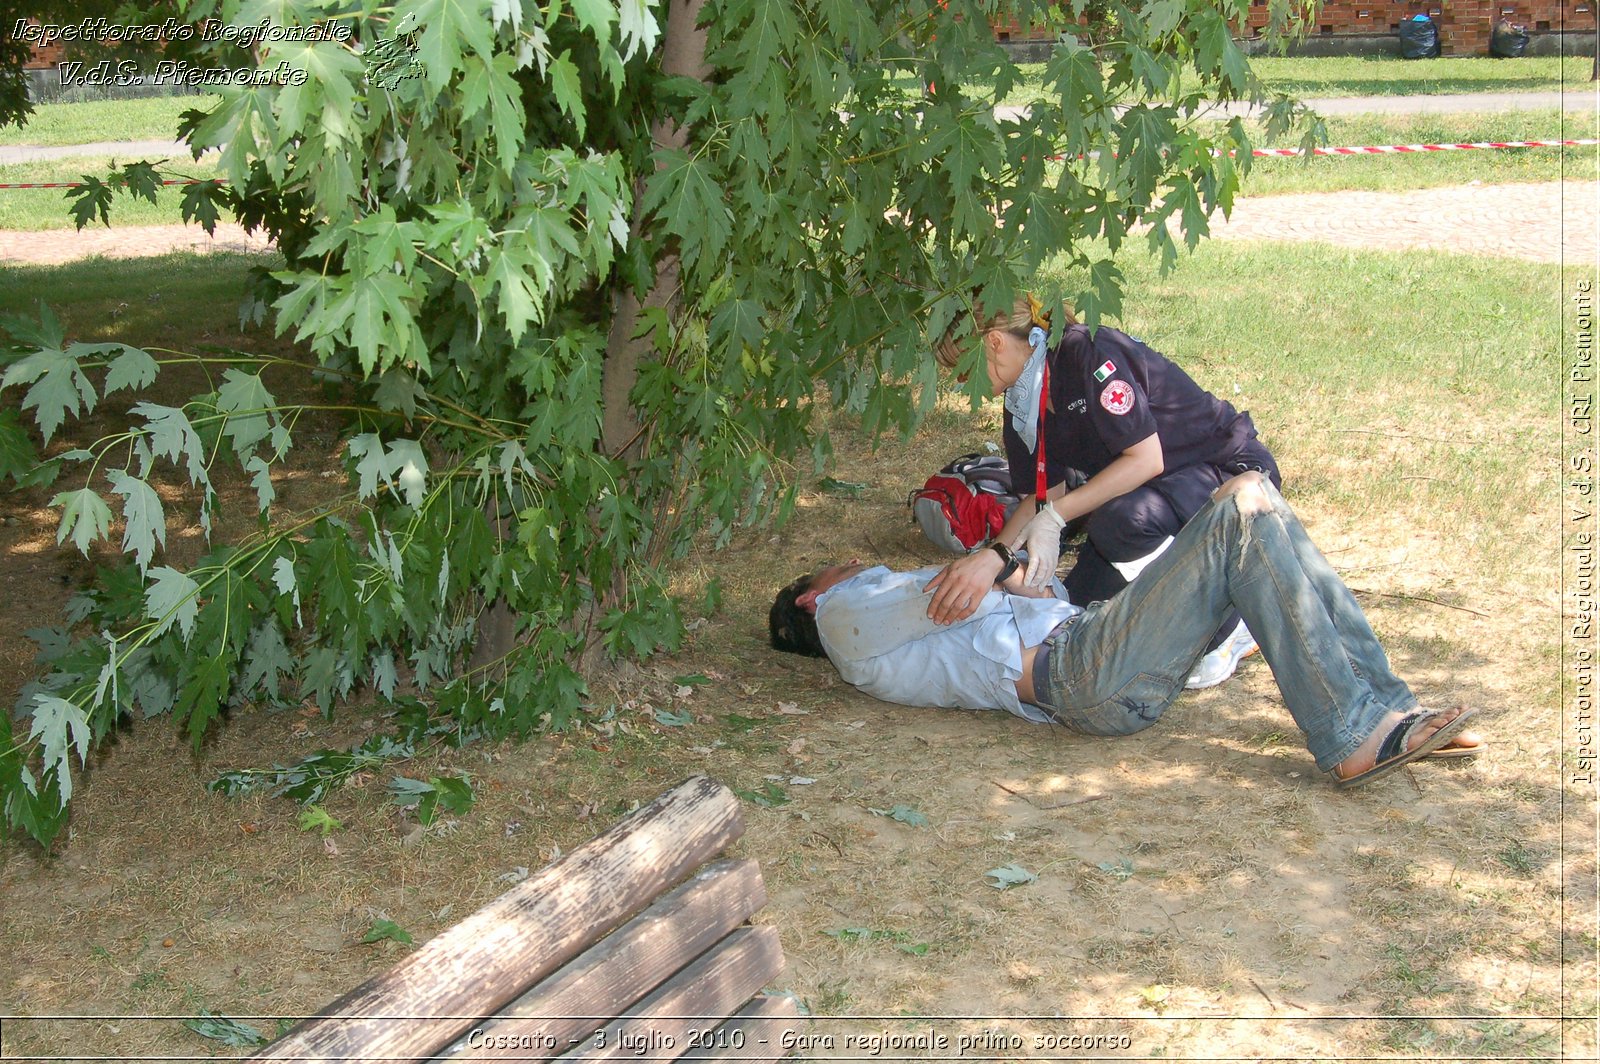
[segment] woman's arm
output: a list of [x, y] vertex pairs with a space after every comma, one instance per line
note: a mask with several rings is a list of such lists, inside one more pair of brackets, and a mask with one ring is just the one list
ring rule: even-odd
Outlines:
[[1051, 503], [1066, 522], [1093, 511], [1106, 502], [1132, 491], [1164, 472], [1164, 456], [1158, 434], [1152, 433], [1119, 454], [1110, 464], [1075, 490], [1053, 498]]
[[[1051, 504], [1066, 522], [1091, 511], [1109, 500], [1131, 491], [1159, 475], [1165, 467], [1159, 436], [1153, 433], [1123, 452], [1104, 469], [1074, 491], [1057, 494], [1064, 484], [1051, 490]], [[975, 610], [1003, 567], [996, 552], [986, 550], [967, 555], [947, 565], [925, 588], [935, 594], [928, 607], [928, 617], [941, 625], [965, 619]], [[996, 538], [1014, 548], [1019, 547], [1023, 531], [1037, 513], [1026, 496]]]

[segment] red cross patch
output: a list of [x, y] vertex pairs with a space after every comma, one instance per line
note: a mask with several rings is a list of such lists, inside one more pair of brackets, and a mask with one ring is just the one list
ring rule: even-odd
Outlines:
[[1130, 384], [1119, 379], [1113, 379], [1103, 390], [1100, 395], [1101, 406], [1114, 415], [1125, 415], [1134, 407], [1135, 394]]

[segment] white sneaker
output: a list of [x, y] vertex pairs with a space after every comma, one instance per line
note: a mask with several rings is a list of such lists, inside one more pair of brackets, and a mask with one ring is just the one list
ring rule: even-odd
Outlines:
[[1233, 632], [1215, 649], [1204, 656], [1186, 682], [1185, 688], [1191, 690], [1205, 689], [1221, 684], [1233, 675], [1241, 661], [1259, 650], [1258, 643], [1241, 620]]

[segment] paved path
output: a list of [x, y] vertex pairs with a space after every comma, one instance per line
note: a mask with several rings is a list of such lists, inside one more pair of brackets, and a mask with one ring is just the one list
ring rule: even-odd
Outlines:
[[1592, 182], [1541, 183], [1457, 186], [1393, 192], [1366, 191], [1293, 194], [1237, 199], [1230, 219], [1212, 219], [1212, 236], [1222, 240], [1261, 239], [1323, 242], [1341, 246], [1392, 250], [1425, 249], [1576, 265], [1596, 263], [1597, 230], [1600, 226], [1600, 186]]
[[[1213, 218], [1211, 235], [1222, 240], [1259, 239], [1317, 241], [1343, 246], [1385, 249], [1426, 249], [1545, 262], [1594, 263], [1600, 251], [1600, 184], [1581, 182], [1458, 186], [1394, 192], [1318, 193], [1239, 198], [1230, 219]], [[209, 238], [198, 226], [97, 227], [30, 232], [0, 231], [0, 262], [53, 264], [98, 256], [124, 258], [164, 254], [176, 250], [263, 251], [271, 246], [262, 234], [248, 234], [237, 225], [219, 223], [216, 238]]]
[[180, 158], [186, 161], [192, 158], [190, 150], [183, 142], [164, 140], [138, 140], [133, 141], [95, 142], [82, 144], [55, 146], [17, 145], [0, 147], [0, 165], [51, 160], [81, 156], [114, 156], [121, 160], [130, 160], [135, 156], [145, 158], [155, 156]]
[[263, 233], [249, 234], [236, 223], [218, 223], [215, 237], [209, 237], [199, 225], [119, 226], [106, 227], [97, 224], [78, 231], [69, 228], [33, 232], [0, 230], [0, 264], [57, 264], [94, 257], [129, 258], [161, 255], [176, 251], [267, 251], [272, 245]]

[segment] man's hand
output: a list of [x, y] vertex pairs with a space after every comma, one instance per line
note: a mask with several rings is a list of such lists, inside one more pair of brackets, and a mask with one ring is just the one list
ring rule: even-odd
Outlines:
[[995, 578], [1005, 565], [997, 552], [990, 550], [980, 550], [951, 563], [938, 573], [923, 590], [934, 592], [926, 615], [937, 624], [946, 625], [965, 619], [975, 611], [985, 595], [994, 588]]
[[1028, 552], [1029, 560], [1024, 581], [1028, 586], [1039, 588], [1047, 586], [1054, 577], [1059, 560], [1061, 534], [1065, 526], [1065, 520], [1052, 504], [1047, 504], [1030, 520], [1023, 532], [1023, 545]]

